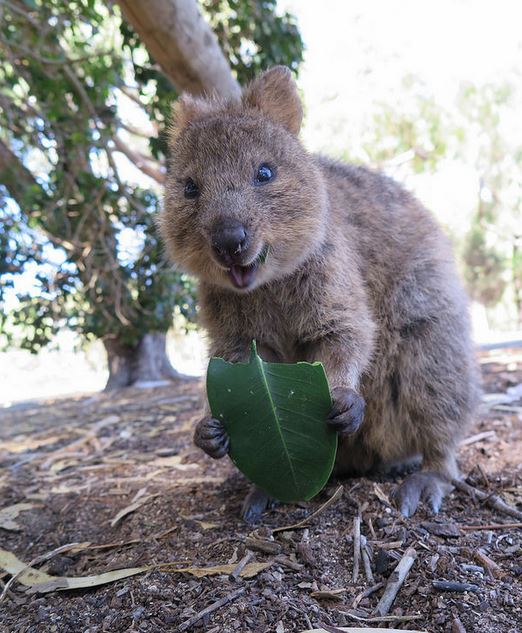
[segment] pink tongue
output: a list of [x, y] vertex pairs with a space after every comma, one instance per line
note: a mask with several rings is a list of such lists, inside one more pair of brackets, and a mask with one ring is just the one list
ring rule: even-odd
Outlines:
[[235, 265], [230, 268], [229, 274], [234, 285], [239, 288], [243, 288], [247, 287], [251, 282], [255, 268], [253, 267], [243, 267]]

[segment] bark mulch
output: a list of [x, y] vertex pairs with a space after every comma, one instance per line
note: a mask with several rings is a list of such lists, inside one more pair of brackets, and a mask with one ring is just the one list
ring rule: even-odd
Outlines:
[[[94, 575], [125, 568], [149, 567], [139, 574], [95, 587], [30, 594], [21, 575], [10, 583], [0, 603], [0, 632], [79, 633], [138, 631], [286, 632], [323, 627], [376, 627], [435, 632], [522, 632], [522, 423], [522, 395], [511, 389], [522, 383], [522, 352], [508, 353], [493, 353], [481, 356], [485, 392], [491, 394], [461, 448], [459, 458], [462, 471], [479, 496], [455, 489], [448, 497], [439, 516], [430, 516], [423, 507], [412, 519], [403, 519], [392, 504], [395, 482], [364, 479], [331, 482], [312, 503], [272, 508], [254, 528], [241, 522], [239, 512], [248, 484], [226, 459], [215, 463], [191, 445], [191, 430], [202, 408], [202, 384], [195, 381], [152, 390], [129, 389], [113, 393], [19, 405], [0, 411], [0, 525], [0, 547], [49, 575], [71, 577]], [[515, 510], [513, 517], [492, 507], [501, 500]], [[7, 520], [2, 510], [19, 503], [24, 503]], [[322, 510], [299, 527], [274, 531], [301, 522], [317, 510]], [[0, 573], [0, 594], [12, 576]], [[399, 589], [393, 603], [386, 600], [394, 586]], [[342, 485], [331, 505], [320, 508]], [[225, 570], [196, 570], [226, 565]]]

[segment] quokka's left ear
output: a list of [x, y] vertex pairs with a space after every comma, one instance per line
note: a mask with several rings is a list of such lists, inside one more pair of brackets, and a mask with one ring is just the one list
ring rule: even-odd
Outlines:
[[259, 110], [275, 122], [280, 124], [294, 135], [298, 134], [302, 123], [303, 111], [296, 84], [292, 77], [290, 69], [284, 66], [276, 66], [262, 74], [248, 85], [243, 92], [242, 101], [245, 106]]
[[172, 107], [172, 117], [168, 131], [168, 137], [171, 144], [175, 141], [179, 134], [191, 123], [215, 111], [218, 106], [216, 102], [209, 98], [192, 96], [188, 93], [184, 93], [175, 101]]

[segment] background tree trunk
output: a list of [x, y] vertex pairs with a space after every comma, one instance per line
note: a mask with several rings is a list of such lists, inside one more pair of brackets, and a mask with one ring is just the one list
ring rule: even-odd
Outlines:
[[137, 2], [133, 0], [118, 0], [124, 17], [132, 26], [154, 59], [179, 92], [186, 91], [196, 95], [204, 93], [213, 93], [225, 98], [240, 97], [240, 86], [232, 74], [228, 63], [218, 43], [217, 37], [203, 18], [195, 0], [148, 0], [148, 2]]
[[166, 334], [161, 332], [146, 333], [138, 344], [133, 346], [123, 344], [115, 338], [107, 337], [103, 341], [108, 356], [109, 377], [104, 390], [108, 391], [130, 386], [144, 386], [151, 383], [163, 383], [174, 380], [187, 378], [175, 370], [170, 363], [166, 351]]

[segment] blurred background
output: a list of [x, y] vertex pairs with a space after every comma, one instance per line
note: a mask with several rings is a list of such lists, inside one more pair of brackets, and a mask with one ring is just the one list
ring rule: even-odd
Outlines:
[[[153, 223], [161, 201], [166, 165], [165, 131], [172, 102], [183, 89], [197, 94], [210, 89], [228, 96], [266, 67], [283, 63], [295, 71], [307, 111], [302, 136], [307, 147], [348, 161], [372, 165], [402, 182], [431, 209], [452, 239], [463, 278], [471, 295], [475, 340], [482, 345], [522, 338], [522, 4], [516, 0], [441, 0], [437, 3], [415, 0], [200, 0], [153, 0], [143, 3], [90, 0], [0, 0], [0, 407], [28, 399], [136, 385], [156, 385], [182, 374], [202, 375], [207, 362], [204, 334], [198, 330], [194, 282], [167, 263]], [[198, 48], [198, 42], [213, 32], [212, 45]], [[184, 38], [178, 24], [195, 37]]]

